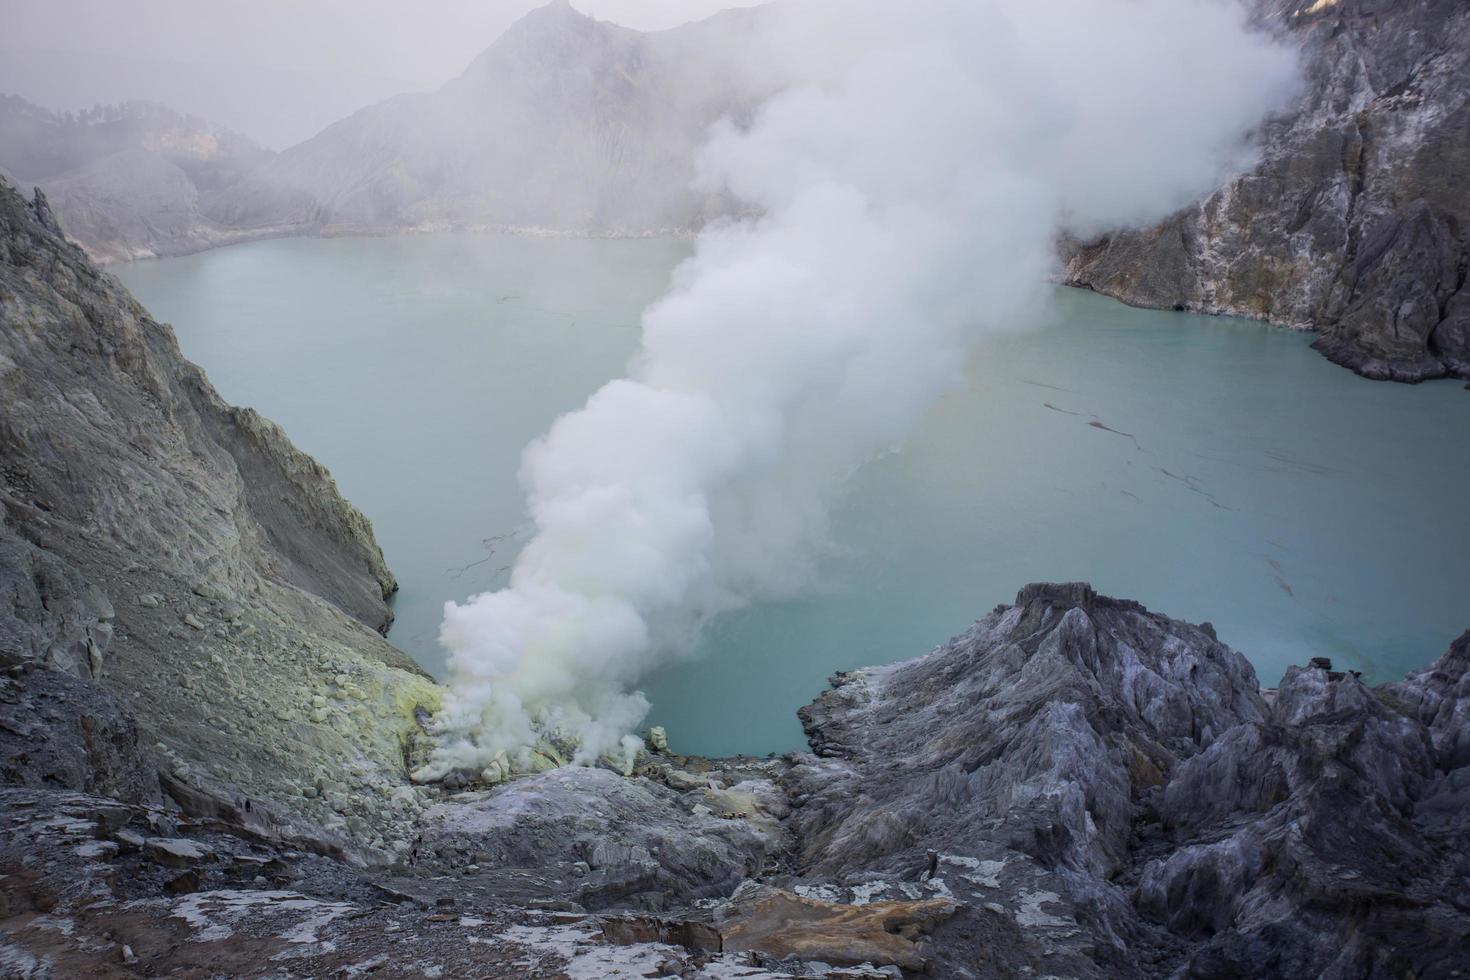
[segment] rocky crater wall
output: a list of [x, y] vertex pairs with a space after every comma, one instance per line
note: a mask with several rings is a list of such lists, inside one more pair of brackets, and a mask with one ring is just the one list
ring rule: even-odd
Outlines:
[[1292, 110], [1262, 127], [1259, 164], [1210, 196], [1150, 229], [1110, 233], [1093, 241], [1064, 243], [1066, 281], [1140, 306], [1241, 315], [1319, 333], [1314, 346], [1330, 359], [1370, 378], [1409, 381], [1451, 376], [1470, 378], [1470, 292], [1465, 288], [1470, 245], [1470, 9], [1456, 0], [1329, 0], [1254, 0], [1257, 22], [1302, 51], [1304, 87]]

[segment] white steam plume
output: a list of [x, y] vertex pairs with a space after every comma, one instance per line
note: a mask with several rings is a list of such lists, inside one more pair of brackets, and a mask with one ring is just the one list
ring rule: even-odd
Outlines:
[[848, 0], [797, 4], [771, 13], [770, 50], [785, 57], [801, 81], [767, 104], [747, 129], [717, 126], [699, 162], [704, 184], [727, 187], [761, 216], [704, 231], [666, 296], [644, 314], [642, 346], [626, 378], [608, 384], [526, 450], [522, 473], [536, 530], [504, 589], [447, 605], [441, 639], [451, 652], [451, 690], [439, 719], [444, 735], [424, 778], [518, 752], [553, 729], [580, 739], [579, 761], [627, 748], [649, 705], [634, 686], [710, 615], [801, 586], [824, 544], [827, 507], [854, 466], [900, 441], [961, 372], [979, 337], [1031, 323], [1043, 305], [1056, 235], [1158, 219], [1215, 186], [1247, 157], [1245, 134], [1292, 91], [1293, 56], [1247, 29], [1241, 8], [1224, 0]]

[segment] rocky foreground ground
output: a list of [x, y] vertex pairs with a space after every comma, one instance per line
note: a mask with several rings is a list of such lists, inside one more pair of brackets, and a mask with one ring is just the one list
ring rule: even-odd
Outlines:
[[[842, 977], [1454, 977], [1465, 973], [1470, 921], [1470, 632], [1427, 670], [1377, 690], [1323, 665], [1291, 669], [1276, 691], [1262, 692], [1248, 663], [1203, 627], [1175, 621], [1076, 585], [1032, 585], [947, 645], [918, 660], [844, 674], [802, 713], [813, 751], [770, 760], [692, 758], [650, 750], [632, 777], [597, 768], [558, 769], [484, 789], [422, 791], [429, 805], [401, 818], [411, 849], [388, 862], [322, 836], [277, 834], [244, 812], [217, 813], [159, 791], [150, 756], [133, 731], [114, 733], [103, 750], [83, 736], [53, 746], [38, 779], [16, 727], [65, 733], [78, 722], [60, 711], [6, 724], [5, 844], [0, 847], [0, 973], [11, 976]], [[55, 669], [21, 663], [0, 686], [9, 704], [28, 704], [59, 681]], [[107, 796], [95, 766], [133, 776]]]
[[394, 584], [364, 518], [339, 497], [329, 475], [259, 415], [225, 405], [160, 324], [59, 235], [43, 197], [28, 202], [0, 182], [0, 827], [0, 977], [390, 977], [1457, 977], [1470, 963], [1470, 632], [1427, 670], [1378, 689], [1320, 663], [1294, 669], [1264, 692], [1247, 661], [1213, 633], [1076, 585], [1033, 585], [928, 657], [844, 674], [802, 714], [812, 750], [772, 760], [679, 757], [655, 733], [632, 775], [593, 766], [414, 785], [441, 690], [381, 637]]

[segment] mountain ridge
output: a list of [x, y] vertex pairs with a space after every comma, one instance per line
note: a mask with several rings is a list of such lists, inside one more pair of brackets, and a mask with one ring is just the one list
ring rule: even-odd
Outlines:
[[[135, 152], [108, 157], [89, 170], [41, 180], [68, 232], [101, 261], [184, 253], [235, 242], [276, 236], [379, 234], [452, 229], [604, 237], [694, 234], [708, 221], [740, 210], [727, 193], [694, 190], [695, 155], [711, 123], [728, 116], [740, 125], [787, 80], [761, 58], [771, 7], [739, 8], [669, 30], [643, 33], [586, 16], [557, 0], [525, 15], [437, 92], [405, 94], [359, 110], [305, 141], [205, 187], [170, 160]], [[1156, 226], [1060, 243], [1063, 282], [1141, 306], [1243, 316], [1317, 333], [1317, 350], [1369, 378], [1408, 381], [1470, 375], [1470, 192], [1464, 184], [1470, 158], [1470, 9], [1454, 0], [1334, 0], [1330, 3], [1248, 0], [1259, 28], [1301, 49], [1305, 83], [1297, 104], [1261, 127], [1261, 158], [1253, 169]], [[0, 152], [0, 171], [21, 174]]]
[[[714, 58], [702, 35], [717, 31], [726, 42], [752, 43], [759, 14], [741, 9], [667, 31], [641, 32], [582, 15], [564, 3], [551, 3], [517, 21], [455, 78], [433, 93], [403, 95], [366, 108], [278, 155], [233, 191], [234, 210], [270, 224], [296, 222], [319, 233], [340, 234], [438, 228], [506, 229], [616, 237], [690, 232], [734, 207], [724, 195], [693, 191], [695, 153], [708, 127], [724, 115], [750, 112], [767, 92], [739, 92], [740, 85], [709, 82], [710, 67], [733, 66], [744, 60], [733, 50]], [[268, 202], [282, 188], [316, 202], [319, 214], [279, 214]]]

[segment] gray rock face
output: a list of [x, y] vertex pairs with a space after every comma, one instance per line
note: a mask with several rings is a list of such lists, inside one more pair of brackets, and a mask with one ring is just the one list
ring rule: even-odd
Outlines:
[[1384, 697], [1399, 705], [1428, 728], [1439, 767], [1450, 772], [1470, 765], [1470, 631], [1455, 641], [1446, 655], [1424, 670], [1411, 675], [1403, 682], [1387, 685], [1382, 689]]
[[0, 679], [0, 780], [3, 784], [68, 789], [130, 803], [158, 803], [163, 799], [158, 780], [159, 760], [142, 741], [137, 723], [124, 706], [102, 685], [81, 680], [61, 670], [45, 669], [32, 664], [15, 664]]
[[[1425, 725], [1395, 702], [1393, 693], [1371, 691], [1354, 678], [1319, 669], [1290, 669], [1267, 719], [1228, 731], [1209, 749], [1181, 765], [1153, 806], [1159, 830], [1172, 853], [1153, 857], [1142, 867], [1134, 902], [1142, 914], [1198, 944], [1187, 957], [1192, 976], [1225, 978], [1260, 971], [1263, 962], [1277, 975], [1388, 975], [1449, 976], [1462, 967], [1470, 920], [1467, 904], [1470, 772], [1454, 759], [1435, 760], [1435, 718]], [[1441, 674], [1454, 670], [1465, 684], [1465, 663], [1453, 651], [1436, 665]], [[1465, 725], [1446, 718], [1455, 735], [1462, 739]], [[1402, 690], [1418, 693], [1420, 683], [1411, 678]], [[1467, 710], [1463, 697], [1449, 715]]]
[[454, 868], [470, 864], [487, 869], [535, 869], [539, 875], [553, 874], [562, 884], [564, 898], [592, 909], [613, 905], [661, 910], [699, 899], [728, 896], [744, 880], [762, 875], [780, 843], [746, 820], [715, 816], [696, 793], [682, 795], [649, 780], [627, 778], [607, 770], [575, 768], [552, 771], [516, 780], [475, 802], [447, 801], [427, 810], [414, 859], [423, 867]]
[[[410, 661], [376, 634], [392, 620], [385, 598], [396, 588], [366, 519], [340, 497], [328, 473], [255, 412], [225, 405], [200, 370], [183, 359], [170, 329], [153, 321], [115, 280], [100, 273], [56, 231], [41, 196], [29, 204], [7, 185], [0, 185], [0, 663], [41, 665], [79, 679], [67, 693], [51, 682], [17, 700], [17, 744], [33, 742], [43, 717], [59, 718], [53, 746], [7, 750], [8, 779], [131, 795], [149, 779], [115, 741], [132, 742], [134, 719], [147, 745], [163, 744], [164, 789], [185, 807], [266, 813], [249, 801], [273, 800], [281, 806], [266, 822], [348, 831], [356, 819], [358, 842], [389, 844], [396, 815], [377, 800], [403, 781], [403, 741], [418, 731], [412, 708], [438, 694]], [[354, 796], [303, 793], [326, 779], [356, 788]], [[326, 706], [313, 721], [314, 697]], [[76, 718], [93, 727], [75, 733]]]
[[1118, 232], [1093, 242], [1069, 243], [1066, 280], [1139, 305], [1249, 316], [1320, 333], [1315, 345], [1325, 356], [1370, 378], [1410, 381], [1453, 375], [1470, 378], [1470, 295], [1464, 286], [1470, 253], [1470, 194], [1463, 181], [1470, 159], [1470, 9], [1457, 0], [1334, 0], [1325, 4], [1293, 0], [1255, 0], [1255, 13], [1263, 27], [1302, 47], [1306, 85], [1294, 111], [1263, 126], [1261, 160], [1253, 170], [1151, 230]]
[[833, 689], [801, 712], [816, 754], [797, 761], [788, 778], [805, 877], [878, 896], [954, 895], [967, 909], [935, 933], [930, 955], [954, 975], [1001, 976], [1022, 968], [1070, 976], [1448, 976], [1461, 965], [1470, 918], [1465, 872], [1466, 723], [1470, 634], [1432, 668], [1379, 692], [1324, 668], [1293, 668], [1268, 706], [1247, 663], [1203, 627], [1190, 626], [1072, 586], [1033, 586], [933, 655], [909, 663], [839, 675]]
[[[225, 405], [199, 369], [182, 358], [170, 330], [153, 322], [115, 281], [97, 272], [7, 186], [0, 212], [0, 274], [5, 320], [0, 431], [5, 450], [7, 519], [41, 537], [65, 534], [69, 525], [91, 531], [94, 544], [116, 543], [144, 555], [169, 559], [202, 596], [237, 586], [246, 567], [324, 595], [371, 626], [381, 627], [391, 619], [383, 600], [397, 588], [364, 517], [341, 498], [325, 469], [290, 445], [280, 430], [254, 412]], [[83, 618], [111, 618], [105, 599], [94, 594], [75, 600], [93, 606]]]

